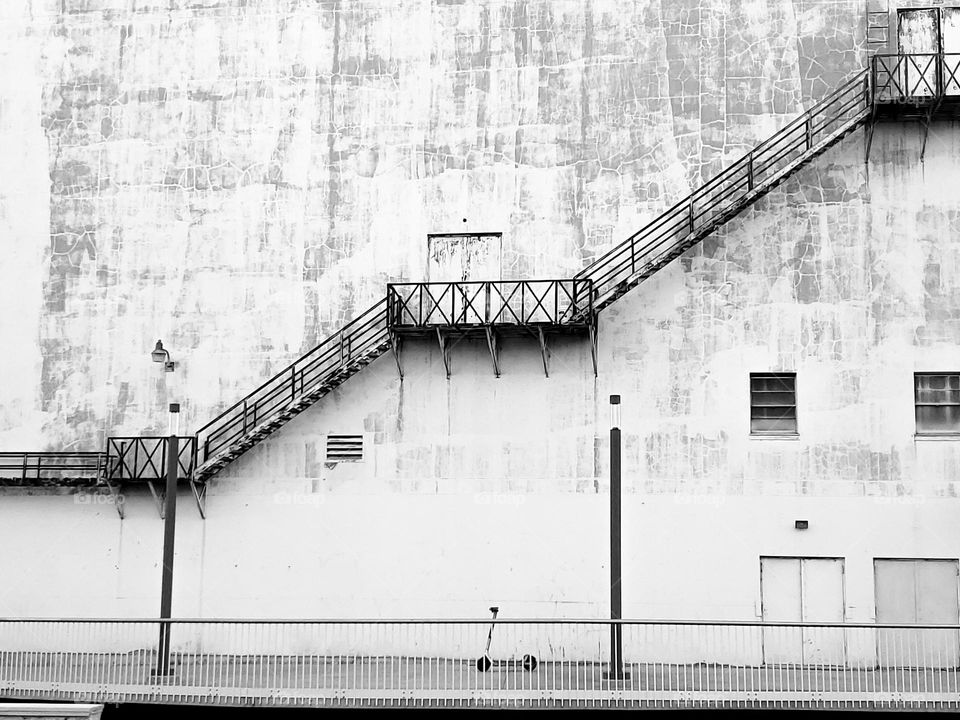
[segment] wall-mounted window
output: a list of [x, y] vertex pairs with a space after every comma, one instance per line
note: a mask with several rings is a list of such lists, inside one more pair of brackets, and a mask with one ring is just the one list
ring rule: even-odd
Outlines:
[[750, 373], [751, 412], [750, 419], [751, 435], [797, 435], [796, 373]]
[[363, 461], [363, 435], [331, 434], [327, 436], [326, 462]]
[[915, 400], [916, 434], [921, 435], [960, 435], [960, 373], [915, 373]]

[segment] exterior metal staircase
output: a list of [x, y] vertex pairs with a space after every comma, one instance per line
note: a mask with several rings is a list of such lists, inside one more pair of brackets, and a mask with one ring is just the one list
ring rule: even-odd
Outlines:
[[739, 160], [602, 256], [574, 277], [593, 280], [596, 291], [595, 308], [600, 311], [706, 237], [718, 227], [738, 214], [808, 162], [820, 155], [867, 120], [871, 113], [870, 75], [864, 69], [839, 88], [751, 150]]
[[387, 325], [387, 301], [383, 299], [366, 310], [336, 333], [202, 427], [197, 432], [197, 461], [193, 477], [202, 482], [365, 367], [391, 347], [391, 337]]
[[[390, 285], [386, 296], [316, 347], [199, 429], [190, 443], [197, 455], [186, 471], [201, 505], [207, 479], [392, 348], [400, 369], [400, 336], [437, 334], [450, 375], [444, 332], [483, 333], [489, 342], [495, 370], [499, 374], [496, 341], [492, 331], [539, 333], [546, 372], [548, 353], [542, 331], [587, 331], [595, 347], [595, 314], [644, 281], [864, 123], [870, 123], [865, 142], [867, 155], [877, 119], [912, 117], [918, 104], [925, 109], [918, 115], [928, 123], [940, 106], [956, 107], [956, 95], [960, 95], [960, 56], [940, 55], [935, 58], [873, 56], [871, 67], [860, 72], [727, 168], [568, 280]], [[27, 477], [92, 475], [109, 486], [112, 463], [96, 452], [68, 460], [55, 453], [0, 453], [0, 479], [27, 483]], [[534, 297], [537, 305], [510, 309], [518, 290]], [[141, 479], [137, 471], [121, 480], [152, 479], [149, 468]], [[551, 283], [548, 293], [533, 288], [536, 283]], [[566, 300], [543, 304], [550, 293]], [[577, 289], [590, 287], [588, 303]], [[73, 463], [84, 467], [80, 474], [69, 466]]]

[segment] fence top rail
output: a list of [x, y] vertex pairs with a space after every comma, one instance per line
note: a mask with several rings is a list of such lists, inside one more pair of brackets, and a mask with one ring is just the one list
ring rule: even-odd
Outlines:
[[634, 626], [684, 626], [773, 628], [778, 627], [801, 628], [948, 630], [960, 631], [960, 624], [932, 624], [845, 622], [825, 622], [738, 620], [670, 620], [648, 619], [548, 618], [415, 618], [291, 618], [287, 619], [267, 618], [173, 618], [166, 620], [155, 618], [76, 618], [50, 617], [45, 618], [0, 618], [0, 624], [119, 624], [123, 625], [168, 623], [175, 624], [238, 625], [487, 625], [493, 622], [506, 625], [588, 625], [607, 626], [613, 625]]

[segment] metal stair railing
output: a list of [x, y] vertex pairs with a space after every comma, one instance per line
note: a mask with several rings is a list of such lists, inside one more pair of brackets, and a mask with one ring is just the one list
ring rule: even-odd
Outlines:
[[441, 327], [459, 328], [511, 326], [592, 324], [592, 284], [590, 280], [557, 279], [553, 280], [514, 280], [414, 283], [392, 283], [387, 286], [388, 313], [387, 324], [393, 330]]
[[870, 76], [867, 70], [862, 70], [842, 86], [756, 146], [736, 162], [578, 273], [573, 277], [593, 280], [597, 295], [595, 310], [601, 310], [642, 279], [661, 267], [773, 187], [806, 161], [818, 155], [869, 117], [871, 110]]
[[950, 96], [960, 98], [960, 53], [919, 53], [915, 54], [877, 54], [871, 58], [872, 80], [876, 104], [890, 103], [917, 104]]
[[105, 460], [105, 452], [68, 452], [0, 452], [0, 480], [7, 480], [22, 484], [39, 484], [67, 480], [95, 482], [100, 478]]
[[234, 445], [270, 424], [283, 422], [285, 414], [289, 417], [305, 408], [306, 404], [352, 375], [364, 363], [383, 353], [389, 345], [390, 339], [386, 323], [386, 298], [374, 304], [338, 331], [227, 409], [197, 431], [197, 469], [202, 472], [203, 465], [225, 453]]
[[[568, 283], [592, 283], [592, 305], [588, 305], [590, 318], [621, 295], [693, 245], [870, 117], [875, 99], [872, 84], [884, 68], [891, 78], [898, 77], [899, 67], [888, 67], [875, 58], [871, 70], [864, 70], [748, 152], [743, 157], [575, 275]], [[196, 461], [191, 469], [195, 479], [212, 473], [391, 347], [392, 338], [388, 321], [388, 298], [384, 298], [202, 427], [196, 433]], [[37, 459], [38, 453], [0, 453], [0, 470], [17, 470], [22, 479], [29, 475], [68, 470], [52, 457]], [[957, 69], [951, 66], [937, 70], [938, 84], [945, 78], [951, 89], [957, 82]], [[80, 464], [97, 463], [94, 474], [100, 477], [105, 454], [86, 453]], [[397, 288], [388, 288], [393, 303], [397, 305]], [[401, 320], [395, 311], [393, 322]], [[581, 319], [579, 314], [565, 321]]]

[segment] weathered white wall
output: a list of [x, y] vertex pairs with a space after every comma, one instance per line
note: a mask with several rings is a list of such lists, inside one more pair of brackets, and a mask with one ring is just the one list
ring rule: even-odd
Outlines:
[[[184, 616], [481, 616], [495, 602], [510, 616], [597, 616], [607, 613], [607, 396], [623, 395], [625, 616], [752, 619], [759, 616], [759, 555], [845, 556], [847, 619], [873, 619], [873, 557], [957, 557], [957, 442], [915, 440], [912, 373], [960, 368], [958, 232], [960, 200], [951, 189], [960, 143], [955, 124], [934, 124], [924, 165], [919, 162], [920, 137], [914, 125], [879, 126], [869, 167], [862, 162], [863, 135], [853, 135], [729, 225], [601, 314], [599, 376], [594, 380], [586, 342], [556, 343], [550, 378], [544, 378], [535, 342], [506, 341], [500, 379], [494, 378], [486, 348], [464, 342], [453, 348], [453, 375], [448, 381], [433, 343], [407, 343], [403, 384], [389, 355], [380, 359], [220, 473], [210, 485], [207, 521], [200, 521], [187, 493], [181, 493], [174, 612]], [[0, 615], [153, 615], [158, 602], [161, 525], [148, 493], [129, 494], [126, 521], [85, 495], [26, 496], [7, 493], [0, 504], [0, 576], [21, 579], [2, 588]], [[792, 369], [798, 373], [799, 440], [750, 439], [748, 372]], [[366, 461], [327, 467], [322, 460], [326, 433], [365, 433]], [[795, 519], [809, 520], [810, 530], [795, 531]], [[22, 571], [27, 556], [37, 573]]]
[[[5, 345], [18, 349], [1, 360], [17, 382], [0, 384], [0, 449], [102, 449], [106, 435], [163, 431], [165, 402], [172, 396], [183, 402], [185, 428], [197, 428], [383, 293], [385, 280], [423, 278], [427, 232], [466, 230], [504, 232], [504, 277], [571, 275], [862, 66], [866, 12], [862, 0], [486, 0], [481, 3], [431, 0], [406, 3], [272, 0], [9, 0], [2, 5], [0, 241], [11, 248], [0, 267], [4, 307], [20, 311], [0, 328]], [[168, 392], [147, 355], [160, 336], [179, 362], [178, 388]]]

